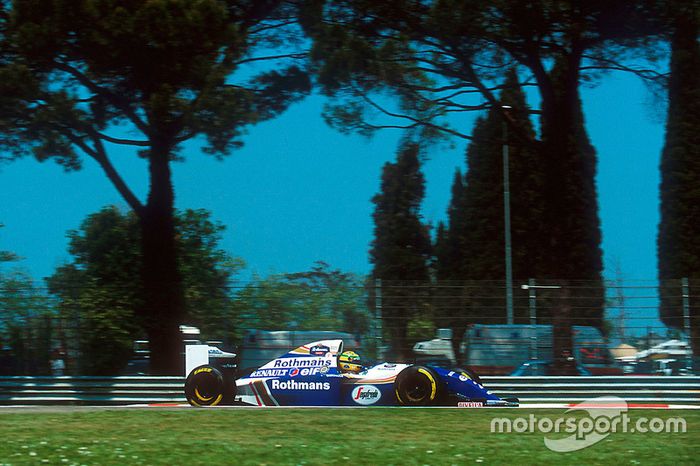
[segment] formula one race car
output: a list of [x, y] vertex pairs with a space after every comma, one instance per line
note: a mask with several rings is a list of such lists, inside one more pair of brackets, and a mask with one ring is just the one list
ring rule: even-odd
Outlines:
[[405, 364], [381, 363], [354, 373], [343, 373], [338, 361], [343, 351], [343, 340], [324, 340], [310, 343], [295, 349], [269, 362], [246, 376], [235, 380], [235, 365], [229, 362], [235, 355], [207, 345], [192, 345], [187, 347], [186, 358], [187, 367], [191, 369], [185, 383], [185, 392], [188, 402], [194, 406], [213, 406], [219, 404], [237, 404], [259, 406], [456, 406], [464, 407], [518, 406], [518, 399], [501, 399], [483, 387], [476, 375], [467, 370]]

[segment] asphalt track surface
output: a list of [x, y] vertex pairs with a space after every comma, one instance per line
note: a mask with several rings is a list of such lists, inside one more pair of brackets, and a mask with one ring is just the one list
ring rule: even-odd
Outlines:
[[[38, 413], [62, 413], [137, 409], [176, 410], [187, 409], [195, 410], [206, 409], [227, 409], [242, 410], [279, 409], [368, 409], [364, 407], [345, 406], [339, 407], [317, 407], [313, 406], [303, 407], [296, 406], [282, 407], [232, 406], [220, 406], [196, 408], [186, 404], [160, 403], [162, 404], [137, 404], [118, 406], [85, 406], [63, 405], [16, 405], [0, 406], [0, 414], [9, 413], [31, 412]], [[473, 408], [451, 407], [421, 407], [417, 408], [405, 407], [375, 407], [371, 409], [455, 409], [459, 410], [480, 409], [505, 409], [509, 410], [516, 409], [567, 409], [575, 407], [584, 408], [593, 408], [606, 409], [619, 408], [618, 406], [604, 405], [581, 405], [569, 403], [525, 403], [517, 407], [485, 407]], [[690, 405], [655, 403], [628, 403], [627, 408], [632, 409], [686, 410], [700, 410], [700, 405]]]

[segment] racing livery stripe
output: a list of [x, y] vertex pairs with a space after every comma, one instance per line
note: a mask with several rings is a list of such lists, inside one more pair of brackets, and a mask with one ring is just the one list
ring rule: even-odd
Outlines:
[[396, 378], [396, 375], [388, 377], [379, 379], [365, 379], [367, 378], [350, 379], [346, 383], [344, 380], [344, 383], [364, 385], [367, 384], [386, 384], [394, 382]]
[[309, 354], [310, 350], [310, 347], [306, 345], [299, 347], [291, 351], [290, 352], [290, 353], [297, 354]]
[[263, 405], [260, 401], [257, 391], [257, 390], [254, 384], [256, 383], [254, 382], [252, 382], [248, 385], [250, 385], [251, 389], [252, 390], [256, 400], [257, 405], [259, 406], [263, 406]]
[[279, 406], [279, 404], [275, 398], [273, 397], [267, 384], [262, 380], [260, 380], [256, 383], [259, 383], [259, 391], [264, 402], [269, 404], [273, 406]]
[[262, 380], [258, 380], [253, 383], [259, 395], [263, 405], [267, 406], [271, 406], [278, 405], [275, 400], [273, 400], [269, 392], [268, 392], [266, 384]]

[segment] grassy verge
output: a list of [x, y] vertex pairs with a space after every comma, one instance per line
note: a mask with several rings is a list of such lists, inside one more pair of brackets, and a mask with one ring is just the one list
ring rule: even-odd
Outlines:
[[[633, 421], [642, 417], [684, 417], [687, 425], [687, 433], [613, 433], [597, 444], [573, 453], [554, 453], [545, 447], [542, 433], [491, 433], [491, 421], [494, 417], [510, 418], [534, 416], [555, 419], [564, 415], [562, 410], [502, 410], [360, 409], [179, 409], [122, 410], [61, 412], [0, 412], [0, 464], [72, 464], [81, 465], [164, 464], [170, 465], [241, 464], [513, 464], [696, 464], [700, 455], [700, 411], [632, 411], [628, 414]], [[550, 434], [560, 438], [567, 435]]]

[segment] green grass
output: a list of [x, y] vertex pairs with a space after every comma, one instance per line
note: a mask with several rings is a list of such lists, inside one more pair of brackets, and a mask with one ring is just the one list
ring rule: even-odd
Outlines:
[[455, 464], [662, 464], [666, 465], [697, 464], [700, 459], [700, 411], [653, 411], [633, 410], [629, 414], [633, 421], [641, 417], [684, 417], [687, 423], [687, 433], [647, 434], [613, 433], [600, 443], [574, 453], [553, 453], [543, 445], [543, 434], [490, 433], [490, 424], [493, 417], [526, 417], [530, 414], [555, 419], [563, 415], [563, 410], [487, 409], [232, 409], [175, 409], [116, 410], [79, 410], [66, 412], [0, 411], [0, 464], [44, 464], [109, 465], [142, 464], [166, 465], [279, 464], [428, 464], [432, 465]]

